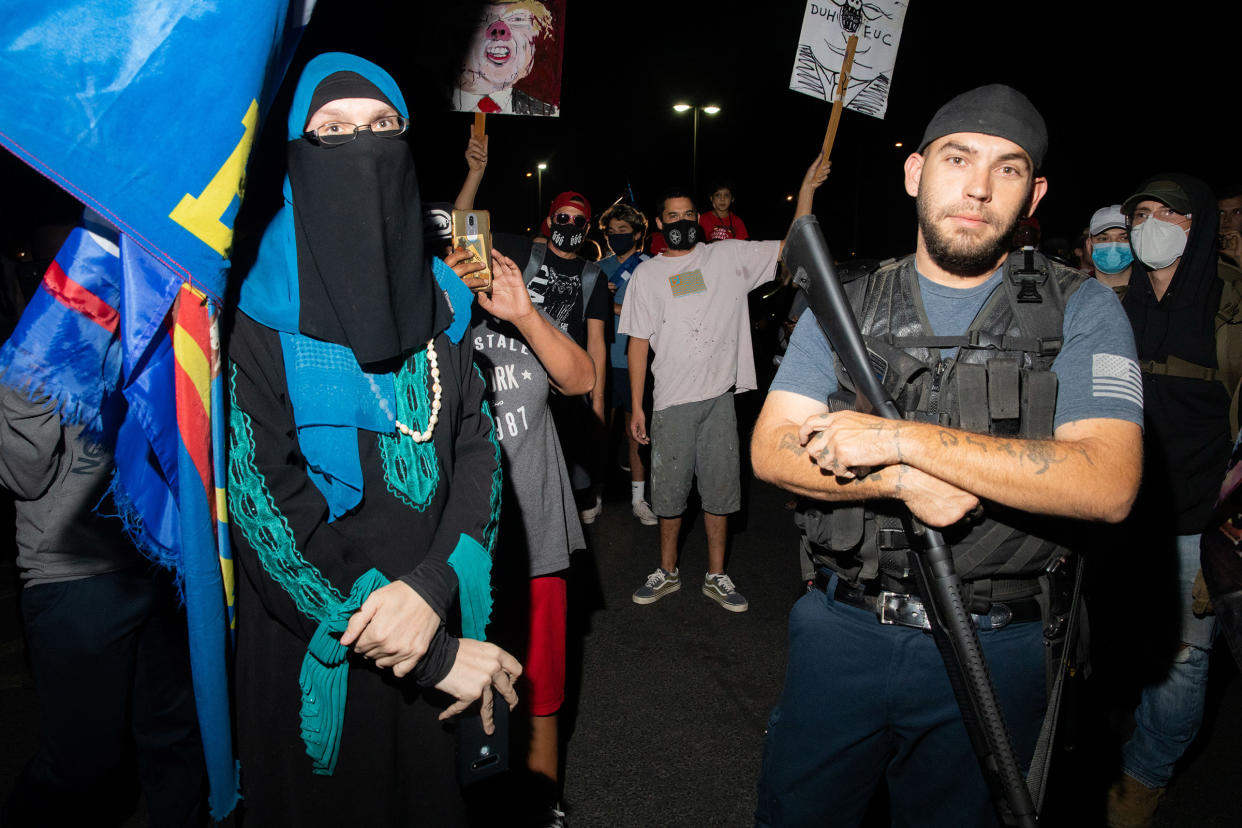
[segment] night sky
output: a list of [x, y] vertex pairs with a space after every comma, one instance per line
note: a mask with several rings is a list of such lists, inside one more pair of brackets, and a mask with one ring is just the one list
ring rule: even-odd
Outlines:
[[[1051, 190], [1037, 212], [1047, 235], [1076, 235], [1096, 207], [1123, 200], [1147, 174], [1167, 169], [1192, 172], [1215, 186], [1242, 179], [1239, 157], [1239, 59], [1242, 31], [1236, 10], [1228, 20], [1198, 10], [1238, 4], [1165, 4], [1149, 15], [1137, 3], [1035, 3], [910, 1], [885, 120], [846, 111], [833, 155], [834, 171], [816, 199], [816, 209], [837, 257], [898, 255], [914, 249], [914, 202], [903, 193], [900, 168], [934, 110], [952, 95], [983, 83], [1006, 82], [1025, 92], [1048, 119], [1052, 143], [1044, 168]], [[572, 188], [586, 194], [598, 212], [630, 189], [649, 216], [663, 189], [691, 182], [692, 119], [671, 109], [678, 99], [722, 106], [720, 115], [700, 118], [699, 191], [721, 177], [734, 183], [737, 210], [755, 237], [779, 237], [790, 220], [792, 195], [823, 138], [830, 105], [787, 89], [805, 5], [801, 0], [741, 3], [569, 0], [560, 118], [490, 116], [491, 162], [476, 206], [491, 210], [495, 229], [521, 231], [537, 222], [555, 192]], [[424, 200], [452, 200], [466, 172], [463, 153], [472, 116], [449, 111], [441, 87], [451, 76], [471, 31], [474, 3], [403, 4], [370, 0], [320, 0], [290, 76], [316, 52], [350, 50], [389, 68], [403, 86], [413, 114], [412, 139]], [[64, 212], [63, 201], [8, 156], [0, 164], [5, 224], [10, 233]], [[257, 202], [279, 196], [280, 129], [263, 139], [247, 192]], [[525, 176], [544, 160], [543, 209], [536, 209], [536, 180]], [[286, 89], [268, 123], [283, 124], [289, 95]], [[1189, 20], [1175, 17], [1181, 7], [1198, 14]]]

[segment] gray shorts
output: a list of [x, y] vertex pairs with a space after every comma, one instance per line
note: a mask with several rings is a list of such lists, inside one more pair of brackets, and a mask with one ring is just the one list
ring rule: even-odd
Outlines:
[[678, 405], [654, 412], [651, 425], [651, 505], [657, 516], [674, 517], [684, 513], [694, 476], [698, 477], [698, 489], [703, 509], [709, 513], [723, 515], [739, 511], [741, 503], [739, 445], [733, 394], [728, 392], [714, 399]]

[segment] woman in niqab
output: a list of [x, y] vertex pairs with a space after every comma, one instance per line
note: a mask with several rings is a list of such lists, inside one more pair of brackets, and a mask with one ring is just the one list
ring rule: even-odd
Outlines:
[[237, 708], [243, 803], [248, 821], [259, 825], [458, 825], [465, 821], [454, 761], [454, 735], [445, 719], [481, 698], [485, 729], [490, 727], [494, 691], [514, 705], [513, 681], [522, 669], [509, 654], [482, 639], [490, 607], [489, 573], [500, 502], [499, 452], [481, 378], [461, 340], [470, 318], [469, 292], [447, 265], [424, 254], [417, 181], [405, 133], [409, 114], [396, 82], [374, 63], [332, 52], [311, 60], [298, 82], [289, 119], [285, 203], [264, 234], [255, 264], [245, 278], [228, 348], [230, 389], [229, 512], [241, 575], [237, 579]]

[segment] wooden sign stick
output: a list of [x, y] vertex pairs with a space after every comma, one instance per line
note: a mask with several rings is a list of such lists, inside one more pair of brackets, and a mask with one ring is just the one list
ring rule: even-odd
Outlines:
[[474, 113], [473, 134], [474, 138], [482, 142], [485, 136], [485, 125], [486, 113], [478, 111]]
[[847, 42], [847, 49], [844, 57], [828, 126], [822, 148], [823, 155], [820, 166], [821, 168], [829, 162], [831, 152], [839, 126], [841, 116], [844, 106], [844, 99], [848, 86], [853, 62], [859, 37], [855, 34], [850, 36]]

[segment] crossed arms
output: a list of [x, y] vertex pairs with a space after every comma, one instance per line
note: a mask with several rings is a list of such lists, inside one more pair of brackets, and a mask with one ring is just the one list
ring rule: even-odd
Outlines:
[[792, 392], [779, 390], [769, 393], [753, 432], [752, 461], [757, 477], [798, 494], [826, 501], [901, 499], [922, 522], [939, 528], [957, 522], [984, 500], [1032, 513], [1114, 522], [1125, 519], [1135, 498], [1141, 473], [1141, 430], [1138, 425], [1119, 419], [1085, 419], [1058, 426], [1052, 440], [1000, 438], [926, 423], [887, 420], [855, 412], [829, 413], [826, 404]]

